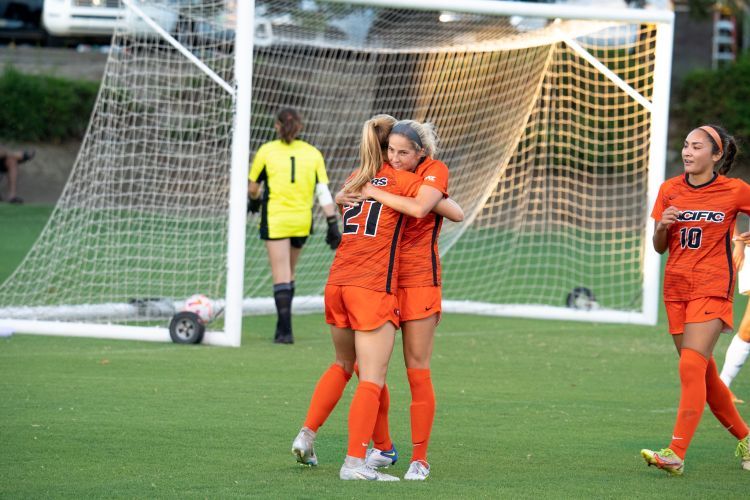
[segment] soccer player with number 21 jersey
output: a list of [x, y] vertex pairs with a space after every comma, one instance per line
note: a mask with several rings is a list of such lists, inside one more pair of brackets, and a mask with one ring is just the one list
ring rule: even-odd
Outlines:
[[[361, 167], [346, 181], [343, 200], [337, 194], [337, 201], [344, 206], [342, 241], [332, 264], [325, 292], [325, 312], [336, 354], [336, 361], [320, 378], [313, 394], [304, 425], [293, 444], [292, 450], [302, 464], [317, 465], [317, 459], [313, 447], [316, 433], [337, 403], [357, 363], [359, 382], [351, 404], [348, 421], [349, 433], [347, 454], [339, 475], [343, 480], [368, 480], [395, 481], [397, 477], [382, 473], [366, 462], [368, 445], [374, 434], [377, 420], [381, 422], [381, 431], [387, 434], [387, 417], [388, 395], [385, 378], [395, 339], [395, 332], [401, 321], [398, 298], [401, 258], [401, 240], [408, 223], [404, 213], [424, 216], [432, 211], [451, 220], [461, 220], [464, 212], [440, 190], [436, 196], [424, 197], [423, 178], [411, 172], [397, 169], [384, 161], [383, 151], [388, 145], [396, 120], [388, 115], [378, 115], [365, 123], [360, 151]], [[363, 188], [370, 185], [399, 197], [411, 198], [415, 203], [408, 208], [398, 211], [372, 198], [358, 195]]]

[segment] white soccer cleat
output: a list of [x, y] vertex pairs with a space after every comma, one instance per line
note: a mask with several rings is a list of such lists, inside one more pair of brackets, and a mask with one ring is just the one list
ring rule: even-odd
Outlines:
[[314, 446], [315, 433], [306, 427], [303, 427], [294, 440], [291, 452], [295, 455], [298, 462], [304, 465], [313, 466], [318, 466], [318, 461], [315, 453]]
[[340, 469], [339, 477], [343, 480], [356, 480], [379, 481], [399, 481], [399, 478], [394, 476], [382, 473], [369, 466], [363, 461], [357, 464], [347, 465], [348, 459], [347, 459]]
[[373, 468], [386, 468], [396, 463], [399, 457], [398, 452], [393, 444], [390, 450], [382, 450], [375, 448], [367, 449], [366, 464]]
[[417, 480], [422, 481], [426, 480], [429, 476], [430, 472], [430, 467], [426, 462], [418, 461], [414, 461], [410, 464], [409, 468], [404, 477], [405, 480]]

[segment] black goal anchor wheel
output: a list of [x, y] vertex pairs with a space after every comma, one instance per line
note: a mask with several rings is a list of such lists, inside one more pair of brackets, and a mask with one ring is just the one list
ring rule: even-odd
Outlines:
[[589, 310], [593, 308], [596, 303], [596, 299], [592, 291], [585, 287], [576, 287], [567, 295], [566, 302], [567, 307], [577, 309]]
[[169, 328], [170, 337], [174, 343], [181, 344], [196, 344], [202, 341], [205, 331], [205, 325], [197, 314], [187, 311], [183, 311], [174, 315], [170, 323]]

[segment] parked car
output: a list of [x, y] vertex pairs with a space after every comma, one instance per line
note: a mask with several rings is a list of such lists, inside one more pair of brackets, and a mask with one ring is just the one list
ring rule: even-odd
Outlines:
[[[43, 19], [44, 26], [50, 34], [60, 37], [111, 37], [117, 24], [121, 19], [125, 20], [125, 27], [139, 33], [151, 33], [152, 31], [133, 11], [122, 4], [121, 0], [44, 0]], [[135, 4], [141, 8], [164, 29], [168, 32], [172, 32], [176, 25], [178, 17], [177, 8], [141, 5]], [[170, 4], [179, 4], [181, 0], [170, 0]]]
[[0, 40], [5, 41], [40, 41], [45, 39], [45, 33], [41, 23], [43, 0], [0, 0]]

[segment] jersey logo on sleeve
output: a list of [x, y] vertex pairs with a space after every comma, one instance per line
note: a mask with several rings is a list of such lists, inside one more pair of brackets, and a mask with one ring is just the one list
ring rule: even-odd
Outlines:
[[377, 178], [373, 178], [371, 182], [372, 185], [382, 187], [382, 186], [386, 186], [388, 185], [388, 181], [387, 177], [381, 177]]
[[432, 182], [435, 182], [436, 180], [436, 176], [431, 175], [424, 177], [424, 180]]
[[683, 210], [677, 218], [678, 221], [685, 222], [708, 221], [706, 222], [720, 223], [724, 221], [725, 215], [723, 212], [696, 210]]

